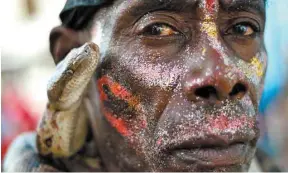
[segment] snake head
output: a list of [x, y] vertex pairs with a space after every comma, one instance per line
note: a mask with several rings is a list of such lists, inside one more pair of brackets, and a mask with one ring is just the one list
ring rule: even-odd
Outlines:
[[92, 77], [94, 73], [98, 63], [99, 59], [99, 49], [97, 45], [92, 42], [89, 42], [80, 47], [72, 49], [66, 57], [57, 66], [55, 72], [48, 82], [47, 89], [47, 95], [49, 100], [50, 106], [57, 110], [68, 110], [74, 103], [78, 101], [80, 96], [82, 96], [85, 88]]
[[88, 130], [88, 112], [83, 102], [83, 98], [85, 94], [85, 90], [94, 74], [99, 60], [99, 49], [97, 45], [91, 42], [85, 44], [81, 47], [73, 50], [68, 54], [64, 60], [57, 65], [56, 71], [48, 83], [48, 88], [47, 90], [49, 102], [45, 113], [42, 118], [37, 131], [37, 147], [40, 154], [45, 156], [50, 155], [53, 157], [69, 157], [78, 152], [84, 146]]

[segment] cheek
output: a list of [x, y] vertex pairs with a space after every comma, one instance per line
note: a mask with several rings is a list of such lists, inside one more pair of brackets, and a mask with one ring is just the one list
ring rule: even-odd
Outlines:
[[242, 68], [244, 69], [244, 73], [249, 80], [258, 88], [262, 85], [266, 68], [266, 55], [263, 53], [259, 52], [249, 60], [248, 65], [245, 61], [245, 68], [243, 64], [244, 63], [242, 60], [242, 63], [238, 63], [240, 68]]
[[179, 50], [184, 46], [183, 38], [180, 39], [166, 40], [142, 38], [127, 41], [123, 40], [123, 45], [116, 47], [115, 55], [116, 62], [114, 62], [115, 68], [119, 69], [127, 75], [129, 75], [132, 79], [124, 81], [130, 84], [132, 80], [135, 84], [140, 86], [138, 87], [149, 89], [157, 87], [165, 90], [169, 89], [172, 85], [174, 85], [177, 79], [183, 70], [183, 60], [179, 56]]
[[138, 54], [133, 53], [133, 55], [127, 55], [122, 56], [121, 61], [117, 63], [119, 63], [120, 68], [125, 69], [128, 74], [136, 81], [141, 88], [153, 88], [158, 87], [164, 90], [167, 90], [176, 83], [183, 68], [180, 64], [175, 63], [175, 61], [170, 59], [171, 55], [170, 56], [166, 56], [160, 53], [155, 51], [147, 55], [148, 54], [144, 50], [142, 54]]
[[97, 81], [98, 89], [100, 94], [101, 108], [104, 115], [106, 119], [110, 124], [110, 125], [116, 129], [118, 133], [122, 135], [123, 137], [130, 138], [137, 133], [138, 133], [139, 129], [145, 129], [147, 125], [146, 121], [143, 119], [139, 119], [134, 116], [141, 110], [140, 102], [137, 96], [134, 95], [128, 90], [117, 82], [113, 81], [111, 77], [104, 75]]
[[257, 55], [253, 57], [250, 62], [251, 65], [255, 71], [254, 72], [257, 77], [261, 79], [262, 79], [265, 71], [264, 68], [265, 70], [265, 63], [261, 56], [258, 55], [257, 57]]
[[243, 77], [244, 78], [250, 83], [251, 89], [251, 94], [255, 96], [255, 103], [258, 103], [254, 106], [258, 106], [261, 96], [264, 84], [264, 81], [267, 64], [267, 60], [266, 53], [264, 52], [260, 52], [256, 54], [247, 62], [242, 60], [237, 61], [235, 68], [235, 70], [236, 70], [240, 71]]
[[226, 42], [230, 45], [233, 51], [235, 51], [236, 54], [243, 59], [243, 60], [248, 61], [252, 58], [250, 57], [255, 57], [258, 52], [261, 48], [261, 40], [257, 38], [254, 39], [240, 38], [235, 37], [231, 36], [226, 36], [225, 38]]
[[256, 88], [261, 87], [265, 74], [267, 64], [267, 60], [266, 53], [263, 51], [249, 56], [248, 61], [238, 57], [232, 58], [227, 57], [229, 56], [223, 56], [224, 62], [227, 66], [230, 66], [227, 72], [225, 73], [233, 72], [235, 72], [242, 75], [240, 76], [242, 80], [248, 80], [249, 83], [253, 84]]
[[261, 97], [264, 86], [264, 81], [267, 68], [267, 56], [266, 52], [263, 51], [263, 52], [257, 54], [251, 61], [251, 63], [255, 70], [254, 75], [256, 75], [259, 79], [260, 81], [258, 85], [258, 98], [260, 98]]

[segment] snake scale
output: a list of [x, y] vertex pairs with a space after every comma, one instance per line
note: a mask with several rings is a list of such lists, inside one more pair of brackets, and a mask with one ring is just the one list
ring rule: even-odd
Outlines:
[[99, 49], [97, 45], [91, 42], [89, 42], [80, 47], [81, 48], [74, 49], [57, 65], [56, 72], [49, 81], [47, 90], [48, 100], [47, 108], [41, 120], [37, 130], [37, 148], [40, 155], [45, 156], [51, 156], [54, 158], [67, 158], [78, 152], [81, 149], [85, 142], [88, 131], [88, 121], [87, 110], [85, 109], [85, 105], [82, 101], [88, 84], [92, 77], [96, 69], [99, 58]]

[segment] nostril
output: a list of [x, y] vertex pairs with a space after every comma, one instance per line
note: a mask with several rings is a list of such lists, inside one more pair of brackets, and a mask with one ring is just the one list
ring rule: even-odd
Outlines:
[[238, 97], [242, 97], [247, 91], [247, 87], [244, 85], [240, 83], [237, 83], [233, 88], [231, 92], [229, 93], [230, 97], [236, 97], [234, 96]]
[[196, 97], [200, 97], [206, 99], [208, 99], [212, 96], [217, 97], [217, 89], [216, 91], [215, 87], [211, 86], [204, 86], [206, 87], [197, 88], [195, 91], [195, 95]]

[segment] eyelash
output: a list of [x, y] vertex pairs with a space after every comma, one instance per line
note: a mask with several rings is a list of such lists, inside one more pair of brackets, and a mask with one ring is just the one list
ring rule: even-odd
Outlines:
[[[261, 32], [260, 27], [256, 25], [251, 22], [243, 21], [245, 22], [240, 22], [233, 25], [226, 30], [225, 35], [234, 35], [242, 37], [254, 37]], [[238, 34], [235, 32], [234, 34], [233, 31], [235, 29], [237, 28], [234, 28], [238, 26], [245, 26], [249, 27], [253, 30], [253, 34], [249, 35], [244, 35]], [[230, 32], [232, 29], [232, 33]]]
[[[157, 23], [154, 23], [147, 26], [146, 26], [140, 34], [145, 36], [156, 37], [170, 37], [179, 35], [183, 34], [180, 31], [171, 25], [166, 23], [162, 23], [161, 22]], [[234, 24], [226, 30], [224, 34], [227, 35], [233, 35], [239, 37], [249, 37], [253, 38], [254, 37], [261, 32], [260, 27], [261, 26], [258, 26], [252, 22], [246, 21], [242, 21], [244, 22], [239, 22]], [[176, 32], [169, 35], [163, 35], [155, 33], [153, 35], [153, 28], [154, 30], [156, 29], [152, 27], [166, 27], [171, 29], [171, 32]], [[243, 35], [236, 32], [238, 31], [235, 31], [237, 26], [243, 26], [250, 27], [253, 31], [254, 32], [250, 35]], [[155, 31], [158, 32], [162, 32], [160, 31]]]
[[[173, 35], [179, 35], [182, 33], [179, 30], [169, 24], [165, 23], [155, 23], [151, 24], [144, 28], [142, 33], [141, 33], [142, 35], [151, 36], [166, 37]], [[154, 29], [157, 27], [161, 28], [160, 27], [162, 26], [167, 27], [171, 29], [173, 33], [174, 32], [176, 33], [167, 36], [163, 36], [151, 33], [153, 32], [153, 28]], [[154, 28], [152, 27], [156, 27]]]

